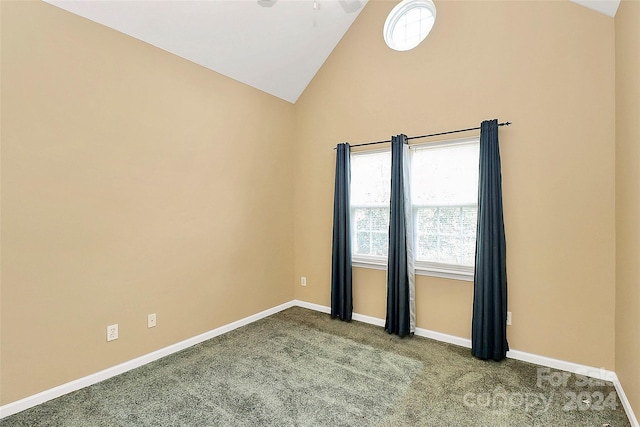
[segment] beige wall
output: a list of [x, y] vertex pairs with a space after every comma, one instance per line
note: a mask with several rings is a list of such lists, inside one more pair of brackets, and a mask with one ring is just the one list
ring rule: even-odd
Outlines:
[[[618, 371], [633, 402], [638, 406], [638, 319], [626, 317], [638, 309], [638, 282], [624, 278], [636, 266], [620, 264], [624, 257], [638, 261], [637, 239], [618, 241], [618, 280], [616, 289], [616, 218], [618, 238], [636, 228], [638, 179], [621, 170], [621, 152], [634, 174], [637, 133], [621, 131], [620, 97], [634, 82], [622, 83], [620, 74], [639, 66], [619, 57], [621, 46], [637, 50], [630, 35], [638, 14], [624, 1], [614, 30], [614, 20], [569, 2], [437, 2], [438, 20], [432, 34], [418, 49], [400, 54], [385, 47], [380, 28], [395, 1], [370, 2], [295, 106], [289, 104], [118, 33], [40, 2], [1, 2], [2, 78], [2, 200], [1, 405], [171, 344], [294, 298], [329, 306], [331, 227], [335, 143], [347, 140], [354, 143], [376, 140], [402, 132], [411, 135], [475, 125], [488, 118], [514, 121], [514, 126], [500, 129], [508, 252], [509, 308], [514, 314], [508, 337], [513, 349]], [[417, 286], [417, 326], [461, 337], [470, 336], [472, 283], [419, 276]], [[385, 272], [376, 270], [354, 269], [354, 308], [357, 313], [385, 317]], [[120, 324], [120, 340], [105, 343], [105, 326]], [[146, 314], [158, 313], [158, 327], [146, 329]], [[637, 117], [637, 104], [623, 109], [629, 117]], [[308, 286], [290, 285], [306, 275]], [[629, 191], [636, 199], [621, 199]]]
[[[41, 2], [2, 2], [2, 342], [2, 405], [117, 364], [293, 299], [292, 154], [294, 106], [121, 34]], [[105, 327], [118, 322], [121, 338], [107, 344]], [[146, 329], [147, 313], [157, 312], [157, 328]]]
[[617, 374], [632, 405], [637, 416], [640, 415], [640, 244], [640, 111], [640, 1], [621, 1], [615, 20], [616, 60], [616, 248], [617, 252], [616, 265], [616, 331], [615, 366]]
[[[507, 331], [512, 349], [608, 369], [614, 369], [615, 283], [615, 122], [614, 19], [569, 2], [436, 2], [438, 18], [432, 33], [417, 49], [405, 53], [389, 50], [382, 39], [382, 24], [395, 1], [369, 2], [296, 105], [295, 186], [295, 276], [307, 276], [307, 287], [296, 286], [296, 298], [324, 305], [330, 305], [330, 262], [334, 160], [333, 146], [342, 141], [355, 143], [379, 140], [400, 133], [415, 135], [479, 125], [483, 119], [511, 120], [515, 125], [500, 130], [508, 256], [509, 310], [513, 311], [513, 324]], [[462, 337], [470, 337], [472, 283], [419, 276], [417, 280], [417, 326]], [[385, 272], [354, 269], [354, 311], [368, 315], [385, 318]]]

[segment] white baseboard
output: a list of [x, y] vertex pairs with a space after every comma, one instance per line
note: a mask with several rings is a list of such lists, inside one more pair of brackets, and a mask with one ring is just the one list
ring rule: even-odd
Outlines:
[[[0, 419], [14, 414], [77, 390], [91, 385], [152, 362], [156, 360], [269, 316], [293, 306], [297, 306], [325, 313], [330, 313], [330, 307], [298, 300], [293, 300], [288, 302], [220, 327], [210, 331], [158, 350], [107, 369], [19, 400], [0, 407]], [[524, 361], [543, 366], [594, 378], [613, 382], [632, 427], [640, 426], [615, 372], [515, 350], [507, 352], [507, 358]], [[468, 348], [471, 348], [471, 340], [421, 328], [416, 328], [415, 335]], [[353, 320], [384, 327], [385, 319], [354, 313]]]
[[640, 423], [634, 412], [628, 399], [619, 380], [616, 375], [614, 383], [618, 396], [623, 406], [631, 424], [631, 427], [640, 427]]
[[291, 302], [293, 303], [293, 305], [312, 310], [329, 314], [331, 311], [330, 307], [319, 305], [320, 304], [311, 303], [299, 300], [295, 300]]
[[[329, 314], [331, 312], [331, 308], [326, 306], [299, 300], [293, 300], [294, 305], [312, 310]], [[352, 319], [360, 322], [371, 324], [378, 326], [384, 327], [385, 321], [381, 319], [370, 316], [354, 313], [353, 312]]]
[[527, 362], [551, 368], [568, 372], [601, 380], [609, 381], [613, 382], [617, 378], [615, 372], [600, 368], [596, 368], [585, 365], [575, 363], [524, 352], [516, 350], [511, 350], [507, 352], [507, 357], [513, 359]]
[[228, 332], [279, 312], [295, 305], [294, 301], [288, 302], [228, 324], [207, 332], [147, 354], [76, 380], [61, 385], [5, 405], [0, 407], [0, 419], [14, 414], [77, 390], [92, 385], [141, 366]]
[[444, 342], [456, 345], [467, 348], [471, 348], [471, 340], [451, 335], [416, 327], [415, 331], [415, 335], [432, 339], [437, 341]]

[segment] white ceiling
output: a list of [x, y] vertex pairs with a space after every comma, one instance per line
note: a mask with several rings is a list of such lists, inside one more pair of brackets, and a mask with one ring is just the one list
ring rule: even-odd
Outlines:
[[365, 5], [368, 0], [278, 0], [270, 7], [260, 6], [256, 0], [133, 0], [115, 1], [79, 0], [43, 0], [51, 4], [131, 36], [290, 102], [294, 104]]
[[602, 13], [611, 17], [614, 17], [620, 4], [620, 0], [570, 0], [576, 3]]
[[[116, 0], [43, 0], [51, 4], [136, 38], [294, 104], [368, 1], [366, 0]], [[621, 0], [571, 0], [576, 3], [613, 17]], [[269, 3], [271, 7], [263, 7], [258, 3]]]

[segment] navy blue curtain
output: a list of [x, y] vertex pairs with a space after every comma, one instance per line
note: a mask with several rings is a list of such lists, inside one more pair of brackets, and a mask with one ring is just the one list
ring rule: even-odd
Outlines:
[[507, 302], [506, 246], [503, 216], [501, 167], [498, 138], [498, 120], [482, 121], [480, 135], [479, 188], [476, 245], [476, 253], [472, 329], [472, 354], [481, 359], [502, 360], [509, 349], [506, 334]]
[[409, 184], [409, 155], [406, 135], [392, 136], [391, 190], [388, 260], [387, 277], [387, 309], [385, 327], [386, 331], [403, 337], [415, 333], [415, 283], [413, 253], [412, 222], [412, 217]]
[[350, 230], [350, 147], [348, 143], [340, 143], [336, 148], [336, 165], [334, 199], [333, 236], [332, 249], [331, 301], [331, 318], [337, 317], [345, 321], [351, 321], [353, 308], [352, 295], [351, 237]]

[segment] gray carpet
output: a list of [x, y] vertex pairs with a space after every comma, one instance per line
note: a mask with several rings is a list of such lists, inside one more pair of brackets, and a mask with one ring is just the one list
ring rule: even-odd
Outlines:
[[630, 426], [611, 383], [591, 381], [566, 373], [551, 371], [520, 361], [485, 362], [474, 359], [466, 349], [417, 337], [401, 339], [386, 334], [381, 328], [357, 322], [346, 323], [330, 319], [328, 315], [295, 307], [129, 372], [6, 418], [0, 421], [2, 427], [23, 426], [366, 426], [596, 426]]

